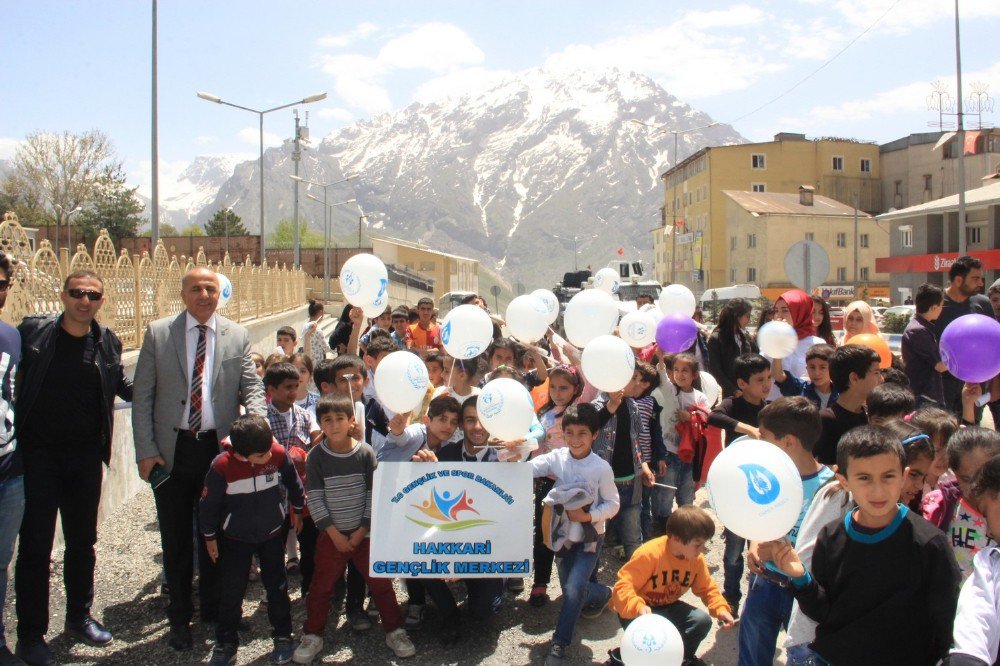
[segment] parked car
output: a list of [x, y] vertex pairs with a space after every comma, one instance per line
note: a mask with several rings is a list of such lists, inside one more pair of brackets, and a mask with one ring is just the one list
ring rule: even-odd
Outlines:
[[844, 322], [844, 308], [840, 307], [831, 307], [829, 312], [831, 326], [834, 331], [843, 330]]
[[906, 316], [909, 320], [915, 313], [915, 305], [899, 305], [885, 308], [882, 314], [883, 317], [887, 315]]

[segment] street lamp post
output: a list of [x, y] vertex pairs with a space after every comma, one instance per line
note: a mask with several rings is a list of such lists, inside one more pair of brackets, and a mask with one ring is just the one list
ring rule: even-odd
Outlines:
[[247, 111], [258, 115], [259, 119], [259, 174], [260, 190], [259, 194], [260, 214], [260, 236], [261, 258], [262, 264], [266, 259], [266, 254], [264, 200], [264, 136], [263, 129], [264, 115], [271, 112], [288, 108], [302, 104], [306, 104], [323, 100], [327, 96], [325, 92], [310, 96], [294, 102], [263, 110], [258, 110], [228, 102], [213, 94], [199, 91], [196, 96], [207, 101]]
[[328, 302], [330, 298], [330, 276], [329, 257], [330, 235], [330, 225], [328, 219], [329, 209], [333, 207], [350, 203], [356, 203], [356, 199], [352, 199], [331, 204], [327, 202], [327, 189], [331, 186], [343, 183], [358, 177], [358, 174], [349, 174], [346, 178], [329, 183], [320, 183], [312, 181], [296, 176], [289, 176], [295, 181], [317, 186], [323, 188], [323, 198], [320, 199], [307, 192], [306, 197], [324, 205], [324, 297]]
[[[60, 216], [65, 220], [67, 233], [67, 249], [71, 258], [73, 253], [71, 233], [71, 216], [83, 210], [82, 206], [78, 206], [70, 211], [66, 211], [60, 204], [53, 204], [53, 207], [59, 210]], [[59, 250], [58, 229], [58, 217], [57, 220], [57, 230], [55, 247], [57, 255]]]
[[574, 272], [578, 271], [578, 251], [579, 241], [582, 237], [586, 241], [594, 240], [600, 234], [596, 234], [585, 237], [577, 235], [570, 237], [563, 237], [555, 234], [549, 233], [554, 238], [567, 241], [572, 240], [574, 244]]

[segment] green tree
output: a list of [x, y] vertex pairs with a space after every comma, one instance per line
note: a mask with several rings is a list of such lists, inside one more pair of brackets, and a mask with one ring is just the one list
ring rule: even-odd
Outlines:
[[[290, 220], [281, 220], [268, 238], [268, 247], [285, 249], [294, 247], [294, 223]], [[299, 228], [300, 242], [300, 247], [313, 248], [321, 248], [323, 244], [323, 235], [318, 231], [310, 230], [306, 222], [302, 221]]]
[[[175, 237], [179, 235], [177, 229], [172, 225], [168, 223], [161, 223], [159, 226], [159, 237]], [[143, 237], [151, 237], [151, 229], [148, 229], [138, 234]]]
[[21, 225], [27, 227], [36, 227], [52, 225], [55, 221], [40, 204], [37, 200], [25, 195], [23, 191], [19, 191], [16, 181], [9, 177], [0, 184], [0, 219], [5, 212], [12, 212], [16, 214]]
[[[204, 229], [198, 224], [193, 223], [180, 230], [178, 234], [180, 236], [205, 236], [206, 234]], [[166, 234], [164, 234], [161, 229], [161, 236]]]
[[230, 208], [221, 209], [215, 213], [211, 220], [205, 224], [205, 230], [208, 236], [231, 236], [248, 235], [248, 231], [242, 223], [240, 217]]
[[122, 167], [118, 164], [106, 167], [94, 191], [92, 200], [74, 220], [88, 245], [94, 242], [102, 228], [107, 229], [110, 238], [117, 244], [121, 238], [135, 236], [139, 226], [143, 221], [141, 215], [145, 207], [136, 196], [137, 187], [128, 187]]

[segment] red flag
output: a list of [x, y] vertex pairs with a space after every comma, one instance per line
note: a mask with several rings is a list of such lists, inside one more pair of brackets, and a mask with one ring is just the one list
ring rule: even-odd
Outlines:
[[620, 256], [624, 254], [624, 249], [620, 247], [619, 249], [618, 247], [617, 254]]

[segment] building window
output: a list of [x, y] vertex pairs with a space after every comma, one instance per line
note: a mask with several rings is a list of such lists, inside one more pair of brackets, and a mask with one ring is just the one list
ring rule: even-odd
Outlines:
[[932, 174], [923, 174], [924, 184], [924, 190], [928, 192], [932, 190]]
[[838, 267], [836, 275], [837, 275], [836, 280], [839, 282], [846, 282], [846, 267]]
[[834, 156], [832, 159], [832, 167], [833, 171], [844, 171], [844, 158], [841, 156]]
[[869, 234], [860, 234], [860, 248], [869, 248]]
[[756, 234], [747, 234], [747, 247], [753, 249], [751, 248], [756, 248], [757, 244]]
[[735, 236], [730, 238], [730, 250], [736, 250], [737, 248], [737, 236], [736, 238]]
[[846, 247], [846, 233], [838, 233], [836, 239], [837, 247], [842, 247], [840, 248]]
[[806, 232], [805, 235], [805, 240], [808, 241], [814, 241], [814, 233], [812, 232]]
[[755, 283], [757, 278], [756, 273], [756, 267], [747, 267], [747, 283]]
[[766, 184], [762, 183], [752, 183], [752, 191], [761, 193], [766, 192]]
[[868, 158], [860, 158], [860, 171], [863, 173], [871, 173], [871, 160]]
[[751, 154], [751, 167], [754, 169], [765, 169], [766, 165], [765, 154]]
[[903, 182], [900, 180], [896, 180], [894, 183], [894, 196], [902, 196], [902, 188]]
[[907, 225], [899, 228], [900, 234], [900, 241], [901, 247], [906, 248], [912, 248], [912, 226]]
[[869, 267], [860, 267], [860, 280], [863, 282], [869, 282]]
[[729, 279], [730, 283], [735, 284], [736, 282], [736, 269], [730, 269], [730, 275]]
[[981, 243], [982, 231], [983, 227], [977, 226], [975, 227], [967, 227], [967, 244], [977, 244]]

